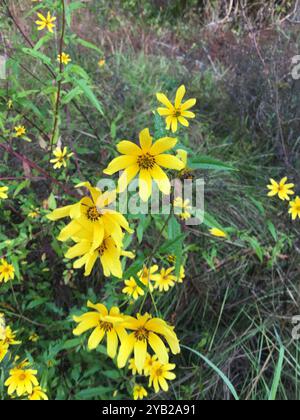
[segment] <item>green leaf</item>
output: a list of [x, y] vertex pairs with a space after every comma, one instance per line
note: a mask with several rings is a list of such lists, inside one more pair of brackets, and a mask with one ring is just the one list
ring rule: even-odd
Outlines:
[[200, 155], [189, 159], [188, 165], [190, 169], [195, 170], [200, 169], [207, 170], [228, 171], [236, 171], [237, 169], [227, 164], [226, 164], [219, 160], [204, 155]]
[[106, 394], [114, 391], [114, 388], [105, 386], [98, 386], [100, 387], [86, 389], [79, 392], [75, 395], [75, 398], [81, 400], [88, 400], [92, 398], [101, 397]]
[[75, 80], [74, 83], [81, 88], [83, 92], [87, 98], [91, 103], [99, 112], [103, 117], [104, 115], [104, 113], [101, 105], [99, 101], [96, 97], [91, 88], [87, 83], [85, 80], [81, 79], [82, 80]]
[[18, 185], [14, 192], [13, 197], [14, 198], [16, 198], [21, 191], [26, 188], [30, 185], [30, 181], [27, 179], [25, 180]]
[[51, 66], [52, 60], [51, 62], [51, 58], [50, 58], [44, 54], [38, 51], [32, 50], [34, 49], [26, 48], [22, 48], [22, 51], [26, 54], [41, 61], [41, 62], [50, 66]]
[[279, 352], [279, 358], [274, 375], [272, 386], [269, 397], [269, 401], [275, 401], [276, 399], [277, 394], [279, 386], [281, 380], [281, 376], [282, 372], [284, 359], [285, 355], [285, 349], [282, 345]]
[[80, 38], [78, 38], [77, 37], [76, 42], [85, 47], [96, 51], [101, 55], [103, 54], [102, 50], [98, 48], [98, 47], [91, 43], [87, 41]]

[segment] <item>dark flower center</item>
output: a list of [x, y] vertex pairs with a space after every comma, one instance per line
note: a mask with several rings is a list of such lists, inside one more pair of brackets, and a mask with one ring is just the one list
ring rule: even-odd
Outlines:
[[96, 206], [92, 207], [89, 207], [87, 211], [87, 216], [90, 221], [95, 222], [99, 220], [102, 216], [98, 211], [96, 207]]
[[100, 321], [99, 324], [100, 329], [104, 330], [106, 333], [111, 331], [113, 328], [113, 324], [108, 322], [102, 321]]
[[138, 157], [138, 161], [137, 162], [141, 170], [142, 169], [147, 169], [145, 170], [153, 169], [155, 164], [156, 164], [155, 157], [148, 153], [144, 154], [146, 155], [142, 155]]
[[135, 337], [138, 341], [147, 341], [149, 336], [149, 331], [147, 330], [143, 327], [141, 327], [134, 333]]

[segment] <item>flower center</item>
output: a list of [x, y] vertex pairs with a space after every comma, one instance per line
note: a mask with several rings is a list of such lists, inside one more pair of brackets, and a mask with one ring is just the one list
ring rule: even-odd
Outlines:
[[89, 207], [87, 211], [87, 216], [90, 221], [95, 222], [99, 220], [102, 216], [101, 215], [98, 211], [96, 206], [92, 207]]
[[177, 118], [181, 116], [181, 109], [180, 108], [176, 108], [173, 113], [173, 116]]
[[99, 324], [100, 329], [104, 330], [106, 333], [111, 331], [113, 328], [113, 324], [108, 322], [102, 321], [100, 321]]
[[26, 374], [23, 373], [19, 375], [19, 380], [21, 381], [25, 381], [26, 379]]
[[138, 341], [147, 341], [149, 336], [149, 331], [147, 330], [143, 327], [141, 327], [134, 333], [135, 337]]
[[137, 162], [141, 170], [142, 169], [147, 169], [145, 170], [153, 169], [156, 162], [155, 157], [148, 153], [144, 154], [146, 155], [142, 155], [138, 157], [138, 161]]
[[156, 371], [156, 376], [159, 377], [163, 376], [163, 372], [161, 368], [158, 368]]
[[105, 241], [102, 244], [97, 250], [101, 257], [102, 255], [103, 257], [103, 254], [107, 251], [108, 247]]

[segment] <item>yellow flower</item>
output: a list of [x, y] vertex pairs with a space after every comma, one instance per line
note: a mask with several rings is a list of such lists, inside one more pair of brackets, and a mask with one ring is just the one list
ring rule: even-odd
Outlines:
[[291, 184], [286, 184], [286, 183], [288, 179], [289, 178], [285, 177], [278, 184], [275, 180], [271, 179], [270, 178], [271, 185], [267, 186], [270, 191], [268, 194], [269, 197], [274, 197], [272, 196], [278, 195], [279, 198], [284, 201], [289, 201], [290, 199], [289, 195], [294, 195], [294, 191], [292, 190], [295, 186], [294, 184], [290, 183]]
[[143, 315], [138, 314], [137, 318], [131, 317], [125, 318], [123, 326], [127, 329], [133, 331], [121, 343], [117, 361], [119, 369], [125, 366], [130, 355], [134, 352], [134, 358], [137, 369], [142, 370], [145, 364], [147, 353], [147, 347], [149, 345], [162, 363], [168, 363], [169, 359], [168, 352], [165, 344], [159, 336], [160, 335], [165, 339], [170, 347], [173, 354], [177, 354], [180, 353], [179, 341], [172, 327], [167, 324], [164, 320], [157, 318], [153, 318], [147, 313]]
[[158, 270], [159, 269], [157, 265], [155, 265], [151, 267], [150, 270], [145, 266], [143, 268], [137, 275], [139, 279], [144, 285], [150, 289], [150, 291], [153, 291], [153, 286], [151, 283], [155, 278], [155, 274]]
[[0, 259], [0, 283], [2, 282], [6, 283], [10, 280], [13, 280], [15, 275], [15, 271], [13, 266], [6, 261], [7, 260], [2, 259], [1, 261]]
[[8, 100], [7, 104], [7, 108], [10, 109], [12, 109], [13, 105], [13, 101], [11, 100], [12, 99]]
[[146, 390], [143, 386], [139, 385], [135, 385], [133, 391], [133, 396], [134, 400], [138, 400], [139, 399], [141, 400], [148, 396], [148, 394]]
[[138, 370], [137, 366], [136, 368], [135, 359], [133, 358], [129, 360], [128, 368], [132, 371], [132, 375], [136, 375], [138, 373], [140, 375], [142, 375], [142, 370]]
[[37, 386], [33, 388], [32, 393], [31, 392], [28, 396], [28, 400], [39, 400], [37, 401], [44, 400], [48, 400], [48, 397], [45, 392], [40, 386]]
[[296, 217], [300, 218], [300, 197], [298, 196], [297, 196], [294, 201], [293, 200], [290, 204], [289, 214], [293, 215], [292, 216], [292, 219], [295, 220], [298, 218]]
[[66, 65], [68, 65], [68, 63], [72, 61], [69, 54], [67, 54], [63, 52], [61, 55], [59, 53], [57, 60], [57, 61], [62, 63]]
[[149, 376], [150, 374], [150, 372], [154, 364], [157, 360], [157, 356], [156, 355], [150, 356], [152, 355], [148, 354], [147, 355], [144, 366], [144, 374], [145, 376]]
[[222, 238], [226, 238], [228, 237], [227, 233], [220, 229], [216, 228], [213, 228], [209, 230], [210, 234], [216, 237]]
[[12, 330], [8, 325], [5, 329], [4, 339], [3, 340], [4, 344], [8, 344], [9, 346], [13, 345], [17, 345], [21, 344], [21, 341], [16, 340], [17, 331], [12, 331]]
[[50, 162], [54, 164], [54, 166], [53, 164], [54, 169], [61, 169], [62, 167], [66, 168], [68, 160], [75, 154], [73, 153], [68, 153], [67, 147], [64, 147], [64, 149], [57, 147], [53, 152], [53, 156], [54, 154], [55, 158], [50, 160]]
[[103, 268], [104, 276], [109, 277], [112, 275], [118, 278], [123, 278], [123, 273], [121, 259], [122, 256], [134, 259], [134, 253], [123, 251], [110, 235], [105, 237], [98, 248], [94, 249], [93, 241], [93, 237], [88, 237], [89, 233], [81, 232], [81, 238], [72, 238], [77, 244], [68, 250], [65, 256], [70, 259], [80, 257], [73, 265], [76, 270], [84, 266], [85, 266], [85, 276], [89, 276], [98, 258], [99, 258]]
[[178, 123], [188, 128], [189, 124], [187, 118], [195, 118], [195, 114], [189, 111], [196, 103], [196, 99], [191, 99], [182, 104], [182, 102], [187, 90], [183, 84], [177, 91], [174, 106], [170, 101], [164, 94], [158, 92], [157, 97], [158, 101], [162, 103], [166, 108], [161, 107], [157, 109], [160, 116], [166, 117], [167, 131], [171, 128], [173, 133], [177, 132], [178, 127]]
[[140, 134], [140, 147], [134, 143], [129, 141], [123, 141], [118, 144], [117, 149], [123, 155], [114, 159], [104, 171], [105, 174], [112, 175], [120, 171], [125, 170], [119, 179], [118, 186], [120, 192], [124, 192], [133, 179], [139, 174], [139, 193], [141, 198], [144, 202], [148, 201], [152, 193], [152, 182], [154, 180], [163, 194], [169, 195], [171, 191], [171, 185], [168, 176], [161, 167], [180, 171], [184, 166], [182, 162], [174, 156], [164, 153], [175, 147], [177, 139], [167, 137], [159, 139], [153, 145], [153, 140], [148, 129], [144, 129]]
[[106, 60], [104, 59], [100, 59], [98, 63], [99, 67], [101, 68], [105, 66], [106, 62]]
[[184, 280], [186, 276], [185, 274], [185, 270], [184, 266], [181, 266], [180, 271], [179, 278], [176, 278], [177, 283], [181, 283], [179, 284], [183, 283], [183, 279]]
[[47, 28], [49, 32], [53, 33], [53, 29], [55, 26], [55, 24], [53, 23], [56, 19], [56, 17], [52, 17], [50, 12], [48, 11], [47, 15], [46, 17], [41, 14], [42, 13], [37, 13], [37, 15], [40, 20], [38, 20], [35, 22], [38, 27], [37, 29], [39, 30], [39, 31], [44, 29]]
[[28, 213], [28, 217], [34, 219], [38, 218], [40, 216], [39, 209], [34, 210], [36, 211], [32, 211]]
[[122, 292], [127, 295], [133, 297], [134, 300], [138, 300], [139, 296], [144, 296], [144, 292], [142, 288], [138, 286], [138, 285], [134, 278], [132, 277], [131, 276], [130, 280], [125, 280], [125, 285], [127, 286], [123, 288]]
[[37, 373], [36, 370], [29, 369], [23, 370], [25, 369], [14, 369], [10, 371], [10, 377], [6, 380], [5, 384], [8, 388], [8, 394], [11, 395], [16, 391], [18, 397], [19, 397], [25, 394], [32, 394], [34, 386], [39, 386], [38, 381], [36, 377]]
[[182, 161], [184, 165], [184, 169], [186, 169], [188, 164], [188, 152], [186, 150], [182, 149], [178, 149], [177, 152], [177, 157]]
[[107, 308], [102, 304], [93, 304], [89, 301], [86, 306], [89, 308], [95, 309], [95, 311], [86, 313], [78, 317], [76, 316], [73, 317], [74, 321], [80, 324], [73, 331], [74, 335], [78, 336], [93, 328], [94, 330], [88, 340], [88, 346], [89, 350], [95, 350], [106, 335], [107, 341], [107, 355], [113, 359], [116, 355], [118, 347], [119, 341], [124, 341], [127, 335], [124, 327], [122, 324], [124, 321], [124, 317], [120, 312], [118, 308], [114, 307], [108, 312]]
[[107, 207], [116, 200], [116, 192], [108, 192], [102, 193], [100, 189], [92, 187], [89, 182], [80, 184], [76, 188], [85, 187], [89, 190], [91, 197], [86, 196], [81, 200], [75, 204], [54, 210], [51, 214], [47, 216], [49, 220], [55, 221], [63, 218], [70, 217], [73, 221], [63, 229], [58, 237], [59, 241], [66, 241], [73, 236], [77, 236], [82, 230], [91, 234], [87, 237], [93, 236], [93, 249], [98, 249], [101, 245], [105, 237], [111, 236], [120, 249], [123, 245], [123, 236], [122, 227], [129, 233], [133, 233], [127, 221], [124, 216], [117, 212]]
[[180, 219], [184, 221], [188, 220], [191, 218], [191, 214], [189, 212], [192, 208], [190, 205], [190, 200], [186, 199], [188, 200], [182, 201], [184, 200], [180, 197], [177, 197], [174, 202], [174, 206], [175, 208], [179, 208], [181, 212], [179, 215]]
[[0, 363], [2, 362], [8, 352], [9, 347], [10, 346], [2, 341], [0, 341]]
[[160, 273], [160, 274], [155, 275], [154, 278], [155, 282], [154, 289], [159, 289], [160, 292], [166, 291], [165, 292], [169, 291], [170, 287], [174, 287], [176, 280], [177, 282], [177, 278], [176, 276], [172, 274], [176, 268], [172, 267], [174, 268], [165, 269], [163, 268]]
[[8, 198], [7, 191], [8, 193], [9, 188], [4, 186], [5, 187], [0, 187], [0, 199], [3, 199], [4, 200]]
[[173, 380], [177, 377], [176, 376], [173, 372], [170, 372], [175, 369], [176, 365], [167, 363], [168, 364], [164, 364], [158, 361], [158, 362], [154, 363], [154, 364], [150, 372], [150, 377], [149, 384], [150, 388], [152, 385], [154, 389], [157, 394], [160, 390], [160, 387], [163, 391], [167, 392], [169, 388], [167, 381], [168, 380]]
[[26, 129], [25, 127], [20, 125], [21, 126], [17, 126], [14, 128], [16, 133], [15, 136], [17, 137], [21, 137], [25, 135], [26, 133]]
[[39, 341], [39, 337], [36, 333], [32, 333], [29, 337], [29, 341], [34, 342], [32, 343], [37, 343], [35, 342]]

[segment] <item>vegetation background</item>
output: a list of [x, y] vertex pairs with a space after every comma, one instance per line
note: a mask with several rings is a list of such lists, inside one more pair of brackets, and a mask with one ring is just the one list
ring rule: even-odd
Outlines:
[[[118, 370], [105, 356], [103, 347], [92, 353], [86, 351], [84, 337], [73, 338], [71, 315], [85, 305], [86, 300], [114, 302], [120, 294], [120, 286], [115, 282], [106, 282], [99, 271], [87, 279], [63, 257], [63, 250], [55, 238], [58, 232], [43, 216], [57, 205], [68, 203], [77, 183], [87, 179], [96, 182], [113, 153], [117, 140], [124, 138], [135, 138], [140, 127], [148, 126], [156, 106], [156, 91], [173, 92], [184, 82], [191, 97], [197, 97], [197, 118], [191, 125], [187, 141], [196, 154], [207, 155], [232, 165], [238, 171], [226, 172], [202, 170], [198, 173], [206, 178], [205, 207], [222, 226], [233, 228], [232, 240], [220, 241], [210, 236], [206, 226], [187, 231], [189, 238], [185, 244], [184, 255], [189, 255], [184, 284], [159, 298], [159, 309], [174, 325], [184, 347], [177, 361], [177, 376], [168, 395], [161, 393], [153, 399], [233, 399], [228, 380], [232, 383], [239, 398], [250, 400], [299, 399], [299, 341], [292, 339], [292, 316], [299, 315], [300, 257], [299, 222], [291, 223], [284, 204], [267, 198], [266, 186], [269, 179], [287, 176], [296, 183], [300, 194], [300, 130], [300, 82], [291, 78], [292, 57], [299, 54], [299, 34], [300, 6], [298, 1], [194, 0], [115, 1], [93, 0], [67, 2], [73, 13], [70, 26], [73, 36], [67, 48], [78, 76], [92, 86], [96, 97], [69, 98], [60, 114], [59, 135], [75, 156], [67, 173], [56, 172], [48, 166], [47, 148], [52, 133], [56, 89], [44, 59], [27, 52], [39, 39], [34, 23], [33, 2], [24, 0], [1, 0], [1, 53], [10, 57], [9, 79], [0, 82], [1, 122], [3, 133], [7, 100], [13, 96], [15, 114], [11, 123], [24, 122], [33, 141], [7, 145], [0, 141], [0, 181], [10, 186], [13, 199], [1, 204], [0, 221], [0, 254], [11, 256], [17, 273], [17, 283], [12, 291], [9, 286], [0, 285], [0, 308], [23, 341], [17, 352], [35, 361], [51, 399], [127, 399], [131, 397], [131, 374]], [[141, 229], [146, 253], [150, 253], [157, 234], [157, 226], [145, 223]], [[56, 57], [59, 43], [59, 38], [40, 46], [41, 53]], [[29, 220], [27, 212], [40, 208], [40, 218]], [[38, 334], [39, 340], [34, 343], [27, 340], [32, 333]], [[7, 398], [1, 381], [0, 396]], [[105, 66], [98, 67], [99, 59], [105, 59]]]

